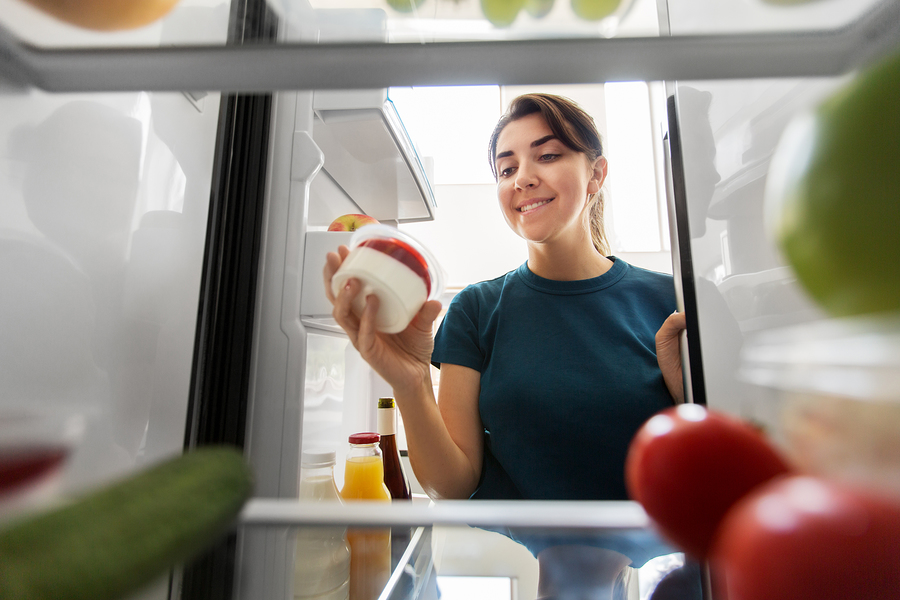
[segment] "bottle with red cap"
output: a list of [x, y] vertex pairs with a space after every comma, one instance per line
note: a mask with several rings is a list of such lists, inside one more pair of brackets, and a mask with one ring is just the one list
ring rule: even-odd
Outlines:
[[[347, 534], [351, 550], [350, 571], [350, 600], [375, 600], [379, 597], [391, 574], [391, 528], [382, 529], [364, 528], [349, 528]], [[380, 445], [380, 434], [373, 432], [355, 433], [349, 437], [350, 449], [346, 458], [343, 486], [341, 490], [341, 497], [345, 502], [366, 501], [391, 502], [391, 495], [384, 483], [384, 468]]]

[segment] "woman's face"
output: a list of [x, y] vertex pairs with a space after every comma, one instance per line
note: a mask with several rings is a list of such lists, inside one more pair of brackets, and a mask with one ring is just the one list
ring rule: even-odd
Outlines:
[[598, 192], [606, 175], [606, 159], [600, 156], [592, 165], [585, 155], [569, 148], [554, 136], [542, 115], [535, 113], [509, 123], [499, 134], [495, 159], [498, 176], [497, 191], [501, 209], [508, 224], [515, 233], [529, 242], [545, 243], [558, 239], [575, 231], [584, 232], [588, 226], [587, 200], [590, 194]]

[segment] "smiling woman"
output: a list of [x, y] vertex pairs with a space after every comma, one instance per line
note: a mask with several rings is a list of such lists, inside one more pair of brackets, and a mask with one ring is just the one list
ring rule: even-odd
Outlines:
[[[551, 94], [526, 94], [515, 99], [495, 128], [488, 144], [497, 178], [496, 199], [510, 229], [526, 243], [527, 262], [501, 276], [470, 285], [454, 297], [433, 341], [432, 325], [442, 307], [436, 301], [427, 302], [409, 328], [392, 336], [377, 332], [373, 321], [378, 302], [370, 295], [363, 313], [350, 310], [361, 289], [353, 278], [329, 297], [334, 304], [334, 317], [363, 357], [390, 386], [405, 423], [411, 465], [422, 488], [433, 498], [625, 500], [624, 460], [629, 440], [648, 417], [682, 399], [678, 361], [670, 361], [667, 353], [677, 357], [677, 345], [668, 344], [683, 327], [683, 315], [676, 315], [672, 276], [635, 267], [609, 253], [604, 235], [601, 189], [608, 170], [601, 137], [590, 115], [570, 99]], [[591, 543], [638, 566], [667, 548], [630, 543], [619, 539]], [[345, 247], [328, 255], [325, 273], [326, 290], [349, 252]], [[442, 369], [437, 404], [433, 396], [430, 364]], [[535, 555], [546, 549], [544, 541], [524, 541]], [[603, 447], [602, 458], [597, 458], [596, 445]]]
[[[484, 160], [485, 144], [505, 105], [520, 91], [536, 91], [533, 87], [473, 86], [465, 87], [443, 87], [391, 88], [389, 94], [427, 167], [434, 166], [429, 176], [435, 193], [438, 215], [434, 221], [401, 224], [400, 228], [427, 243], [447, 273], [447, 298], [470, 283], [495, 277], [519, 265], [525, 253], [524, 241], [508, 228], [501, 212], [496, 209], [496, 184], [488, 162]], [[610, 251], [633, 265], [665, 273], [672, 273], [660, 141], [654, 137], [666, 112], [660, 83], [629, 82], [585, 85], [545, 86], [536, 89], [572, 98], [592, 115], [605, 142], [604, 154], [613, 162], [603, 187], [606, 229]]]

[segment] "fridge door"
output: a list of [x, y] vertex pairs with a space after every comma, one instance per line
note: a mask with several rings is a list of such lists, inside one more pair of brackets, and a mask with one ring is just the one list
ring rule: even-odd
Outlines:
[[[53, 489], [47, 486], [21, 498], [0, 498], [0, 510], [37, 508], [47, 501], [80, 493], [184, 451], [188, 426], [197, 317], [203, 271], [220, 101], [220, 92], [141, 92], [61, 94], [3, 86], [0, 90], [0, 311], [0, 444], [7, 453], [11, 432], [6, 424], [11, 414], [34, 413], [69, 417], [66, 439], [44, 441], [70, 444], [70, 454]], [[210, 43], [222, 43], [227, 32], [228, 2], [207, 2], [204, 7], [185, 7], [147, 36], [163, 45], [182, 39], [185, 30]], [[166, 575], [141, 596], [145, 598], [168, 598], [170, 582]], [[80, 34], [60, 27], [57, 32], [59, 43], [77, 43]]]
[[[681, 80], [667, 82], [670, 116], [668, 136], [674, 170], [668, 190], [677, 215], [678, 251], [683, 259], [676, 262], [688, 315], [689, 369], [694, 400], [758, 423], [776, 440], [780, 437], [782, 405], [773, 389], [752, 384], [743, 373], [746, 350], [765, 332], [823, 320], [827, 318], [803, 291], [788, 264], [780, 254], [765, 216], [765, 188], [774, 153], [784, 131], [793, 118], [806, 112], [855, 75], [853, 71], [818, 77], [740, 78], [720, 80]], [[717, 13], [715, 3], [669, 1], [663, 6], [662, 23], [673, 37], [708, 32], [713, 25], [737, 32], [758, 27], [762, 16], [775, 7], [747, 6], [729, 16]], [[823, 3], [819, 9], [784, 11], [772, 29], [827, 27], [835, 17]], [[862, 67], [884, 53], [882, 42], [859, 39], [858, 55], [868, 57], [855, 66]], [[860, 9], [864, 3], [852, 3], [845, 8]], [[716, 18], [707, 20], [706, 11], [712, 11]]]
[[824, 315], [804, 294], [776, 247], [764, 217], [764, 191], [771, 158], [781, 134], [792, 117], [804, 111], [842, 83], [846, 78], [728, 80], [724, 81], [681, 81], [670, 84], [670, 133], [674, 163], [684, 169], [670, 189], [679, 211], [678, 233], [681, 253], [690, 257], [681, 270], [685, 298], [694, 304], [688, 333], [692, 351], [691, 372], [696, 400], [771, 426], [776, 406], [758, 397], [760, 390], [746, 385], [740, 376], [741, 352], [746, 338], [764, 330], [821, 319]]

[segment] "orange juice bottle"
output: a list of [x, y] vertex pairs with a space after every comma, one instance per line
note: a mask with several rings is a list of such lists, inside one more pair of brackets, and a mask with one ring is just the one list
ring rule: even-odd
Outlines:
[[[391, 529], [348, 528], [347, 537], [351, 549], [350, 572], [350, 600], [376, 600], [383, 590], [391, 574]], [[351, 447], [346, 459], [343, 488], [340, 495], [345, 502], [362, 501], [374, 501], [391, 502], [391, 495], [384, 483], [384, 469], [379, 445], [380, 437], [377, 433], [366, 432], [350, 435], [349, 440]]]

